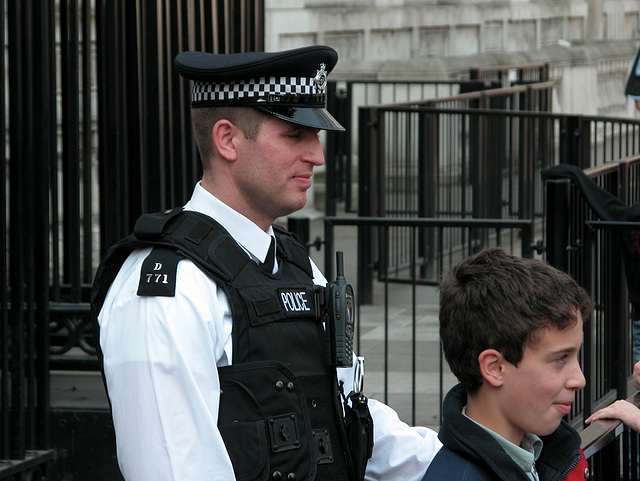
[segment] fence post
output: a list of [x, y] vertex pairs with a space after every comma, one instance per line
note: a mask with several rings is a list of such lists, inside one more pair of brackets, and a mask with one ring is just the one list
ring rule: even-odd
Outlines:
[[[379, 151], [377, 147], [379, 126], [377, 117], [378, 109], [361, 107], [359, 113], [359, 196], [358, 215], [363, 218], [381, 214], [378, 210], [379, 187]], [[373, 244], [375, 239], [373, 228], [364, 226], [359, 233], [358, 266], [359, 278], [358, 287], [361, 304], [372, 304], [373, 300], [374, 254], [376, 250]]]
[[546, 258], [549, 263], [559, 269], [566, 272], [568, 267], [568, 258], [567, 243], [569, 228], [569, 211], [568, 206], [570, 179], [554, 179], [546, 181], [546, 212], [547, 216], [546, 239]]
[[[418, 166], [418, 176], [419, 180], [418, 187], [418, 216], [423, 218], [436, 217], [437, 182], [439, 160], [438, 155], [440, 144], [440, 139], [438, 118], [437, 113], [421, 111], [419, 117], [419, 124], [418, 155], [419, 159]], [[428, 278], [436, 271], [434, 250], [435, 240], [433, 230], [423, 228], [418, 230], [418, 256], [425, 260], [420, 266], [420, 278]]]
[[583, 169], [590, 167], [590, 151], [589, 147], [590, 143], [590, 124], [588, 120], [583, 121], [582, 116], [567, 116], [562, 120], [560, 132], [560, 154], [559, 163], [566, 164], [575, 165]]
[[[336, 204], [341, 195], [341, 178], [339, 174], [341, 168], [340, 164], [338, 143], [337, 132], [327, 132], [326, 140], [325, 189], [325, 216], [336, 216]], [[334, 104], [336, 99], [336, 85], [334, 81], [327, 84], [328, 104]], [[329, 106], [331, 112], [331, 107]]]
[[287, 229], [296, 236], [299, 242], [309, 251], [310, 227], [310, 219], [307, 217], [287, 217]]
[[613, 246], [620, 246], [620, 248], [611, 249], [607, 257], [610, 261], [609, 269], [615, 274], [611, 276], [610, 283], [611, 296], [608, 301], [610, 305], [610, 313], [612, 321], [612, 338], [617, 346], [612, 357], [612, 377], [614, 381], [618, 399], [624, 399], [629, 395], [628, 388], [628, 380], [633, 364], [632, 348], [633, 344], [633, 330], [630, 324], [630, 313], [627, 308], [629, 301], [625, 287], [625, 270], [630, 266], [625, 266], [622, 254], [622, 244], [625, 228], [616, 228], [612, 234]]
[[345, 128], [347, 132], [328, 131], [326, 137], [326, 164], [325, 187], [325, 214], [330, 217], [335, 216], [338, 202], [345, 202], [345, 210], [350, 212], [351, 206], [351, 171], [351, 147], [350, 143], [351, 129], [351, 97], [346, 89], [337, 87], [336, 82], [330, 82], [327, 87], [328, 109], [339, 123]]

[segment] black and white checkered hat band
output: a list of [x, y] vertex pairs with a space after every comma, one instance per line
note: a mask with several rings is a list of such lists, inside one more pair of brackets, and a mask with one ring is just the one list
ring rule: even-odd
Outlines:
[[223, 83], [216, 83], [197, 81], [193, 85], [192, 100], [193, 104], [221, 104], [258, 102], [279, 97], [297, 97], [297, 102], [304, 101], [305, 97], [317, 104], [320, 94], [324, 99], [324, 92], [317, 89], [314, 78], [286, 77], [270, 77]]

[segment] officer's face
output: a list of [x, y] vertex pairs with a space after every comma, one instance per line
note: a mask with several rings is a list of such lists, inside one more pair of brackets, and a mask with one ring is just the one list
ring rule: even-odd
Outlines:
[[289, 215], [305, 206], [307, 198], [307, 191], [313, 183], [311, 179], [313, 168], [324, 163], [324, 158], [318, 134], [319, 130], [290, 123], [271, 116], [265, 116], [257, 135], [253, 140], [243, 137], [239, 140], [237, 165], [235, 179], [243, 196], [246, 210], [245, 215], [262, 227], [270, 225], [279, 217]]

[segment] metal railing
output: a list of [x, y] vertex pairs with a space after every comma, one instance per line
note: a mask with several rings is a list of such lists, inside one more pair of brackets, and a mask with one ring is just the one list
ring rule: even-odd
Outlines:
[[[623, 255], [625, 235], [632, 244], [631, 234], [640, 224], [612, 220], [617, 211], [612, 211], [611, 218], [600, 218], [579, 186], [568, 179], [557, 179], [546, 183], [548, 204], [553, 206], [553, 211], [547, 220], [546, 241], [549, 262], [573, 275], [580, 284], [588, 288], [594, 302], [591, 328], [584, 334], [596, 336], [589, 345], [597, 346], [598, 351], [594, 351], [586, 367], [597, 373], [588, 385], [586, 392], [594, 391], [586, 407], [590, 413], [594, 399], [602, 398], [613, 390], [623, 397], [627, 395], [627, 381], [633, 361], [631, 353], [631, 339], [627, 332], [631, 330], [631, 307], [629, 302], [626, 272], [631, 266], [625, 265]], [[596, 186], [618, 198], [624, 206], [637, 202], [637, 186], [640, 179], [640, 155], [584, 171], [586, 176]], [[595, 208], [608, 209], [606, 204]]]
[[[6, 29], [7, 46], [0, 53], [9, 84], [0, 87], [0, 102], [8, 116], [0, 119], [2, 137], [1, 188], [0, 269], [4, 276], [0, 291], [0, 460], [0, 478], [45, 476], [52, 457], [49, 374], [52, 368], [95, 369], [88, 325], [88, 289], [101, 252], [130, 230], [138, 214], [184, 203], [199, 175], [199, 160], [189, 132], [188, 83], [178, 78], [171, 66], [174, 54], [186, 48], [228, 52], [262, 48], [263, 1], [252, 0], [234, 2], [190, 0], [147, 2], [141, 0], [0, 2], [0, 10], [7, 15], [0, 29]], [[355, 140], [374, 139], [386, 155], [436, 159], [439, 178], [429, 177], [432, 164], [398, 165], [381, 177], [394, 179], [395, 200], [366, 215], [440, 216], [465, 217], [451, 220], [433, 219], [413, 225], [385, 225], [387, 218], [356, 227], [359, 231], [376, 230], [387, 246], [403, 245], [397, 252], [381, 249], [373, 267], [367, 256], [367, 269], [379, 269], [378, 292], [385, 299], [400, 285], [403, 306], [414, 306], [412, 326], [418, 327], [418, 290], [433, 289], [437, 273], [458, 256], [487, 245], [502, 245], [525, 254], [530, 248], [537, 224], [523, 210], [536, 188], [513, 188], [517, 175], [534, 176], [547, 157], [559, 151], [579, 165], [596, 165], [604, 159], [637, 152], [637, 125], [626, 119], [615, 124], [611, 119], [572, 117], [555, 122], [530, 112], [513, 115], [441, 108], [437, 107], [407, 106], [351, 129]], [[343, 89], [349, 99], [364, 97], [366, 102], [416, 102], [428, 97], [449, 97], [460, 92], [461, 81], [371, 83], [353, 81]], [[500, 158], [500, 181], [493, 180], [490, 164], [465, 174], [485, 180], [485, 189], [509, 192], [508, 203], [482, 207], [480, 193], [469, 189], [466, 184], [442, 183], [459, 172], [445, 162], [449, 156], [466, 168], [481, 155], [469, 157], [469, 145], [485, 156]], [[529, 81], [524, 78], [506, 88], [514, 98], [503, 101], [511, 108], [523, 110], [550, 109], [541, 93], [547, 85], [519, 86]], [[345, 163], [338, 172], [347, 197], [351, 199], [351, 145], [337, 154]], [[465, 93], [465, 102], [493, 109], [500, 104], [498, 92]], [[417, 201], [424, 182], [439, 182], [437, 206]], [[385, 360], [383, 383], [385, 400], [392, 400], [390, 366]], [[357, 102], [344, 108], [348, 127], [359, 121]], [[413, 348], [412, 387], [420, 386], [419, 358]], [[389, 144], [374, 131], [386, 124], [396, 145]], [[419, 419], [414, 393], [406, 419]], [[354, 251], [362, 258], [369, 241], [362, 236]], [[472, 220], [494, 212], [506, 212], [504, 219]], [[359, 149], [360, 172], [371, 160]], [[362, 288], [370, 271], [364, 270], [357, 276]], [[372, 193], [361, 191], [358, 209]], [[419, 257], [399, 257], [396, 253], [413, 251]], [[389, 360], [392, 348], [387, 337], [385, 352]], [[508, 139], [507, 148], [498, 148], [501, 139]], [[392, 328], [387, 311], [384, 329]], [[398, 195], [406, 187], [411, 199]], [[332, 99], [341, 100], [340, 85]], [[441, 369], [440, 394], [446, 374]], [[458, 205], [452, 200], [459, 196], [466, 199]], [[416, 172], [421, 183], [410, 183]], [[425, 142], [435, 132], [437, 142]], [[580, 157], [591, 149], [591, 158]], [[332, 193], [332, 206], [339, 196]]]
[[[621, 204], [619, 210], [610, 210], [610, 205], [599, 205], [601, 200], [578, 186], [574, 179], [564, 178], [546, 180], [546, 187], [548, 211], [545, 242], [548, 262], [568, 272], [589, 291], [594, 307], [591, 319], [585, 324], [584, 339], [581, 361], [587, 382], [584, 390], [579, 393], [575, 407], [576, 412], [582, 411], [585, 417], [616, 399], [630, 396], [629, 381], [634, 360], [632, 354], [633, 342], [632, 306], [629, 301], [630, 287], [627, 282], [626, 272], [631, 266], [624, 263], [623, 242], [633, 243], [632, 232], [640, 230], [640, 219], [636, 222], [610, 220], [621, 214], [623, 206], [637, 203], [640, 178], [640, 155], [588, 169], [584, 173], [589, 182], [618, 198]], [[605, 473], [595, 479], [640, 479], [637, 461], [637, 435], [619, 425], [615, 430], [609, 430], [592, 441], [589, 453], [598, 454], [591, 463], [594, 467], [593, 473]], [[582, 438], [591, 438], [593, 429], [588, 429]], [[597, 212], [603, 212], [607, 217], [602, 221]], [[610, 477], [617, 473], [621, 477]]]
[[539, 62], [522, 65], [504, 65], [497, 67], [485, 67], [475, 68], [470, 70], [470, 79], [481, 81], [484, 86], [501, 87], [508, 87], [514, 85], [520, 85], [530, 83], [534, 83], [545, 82], [549, 80], [549, 66], [547, 63]]
[[[437, 426], [440, 422], [443, 396], [455, 382], [443, 360], [437, 333], [437, 278], [454, 264], [477, 249], [469, 232], [481, 229], [488, 241], [483, 247], [498, 245], [517, 255], [532, 256], [536, 252], [532, 241], [536, 225], [534, 220], [386, 218], [334, 217], [325, 219], [325, 233], [326, 251], [361, 252], [356, 248], [363, 243], [363, 232], [374, 228], [381, 232], [380, 238], [387, 238], [392, 229], [402, 228], [414, 260], [407, 269], [412, 273], [404, 283], [390, 282], [388, 276], [374, 280], [374, 302], [370, 305], [357, 303], [356, 351], [365, 354], [367, 365], [367, 391], [397, 410], [402, 418], [414, 424]], [[638, 435], [618, 422], [603, 422], [583, 430], [583, 420], [596, 410], [629, 393], [631, 330], [623, 265], [610, 265], [611, 257], [601, 256], [604, 251], [616, 250], [616, 245], [611, 238], [592, 234], [576, 252], [595, 260], [591, 262], [574, 259], [568, 262], [569, 270], [590, 293], [594, 303], [594, 315], [585, 325], [585, 335], [580, 357], [587, 382], [585, 389], [579, 392], [568, 420], [581, 434], [592, 474], [590, 479], [606, 481], [613, 479], [640, 480], [637, 457]], [[437, 261], [431, 280], [420, 276], [420, 263], [417, 246], [423, 238], [419, 233], [431, 229]], [[624, 227], [628, 224], [583, 219], [585, 232]], [[359, 267], [361, 259], [350, 259], [346, 270], [354, 274], [357, 300], [360, 285], [367, 281]], [[465, 240], [455, 248], [446, 249], [443, 241], [454, 231], [467, 232], [454, 237]], [[326, 276], [330, 279], [334, 270], [332, 256], [324, 258]], [[586, 266], [578, 275], [571, 269], [578, 266]], [[569, 247], [567, 254], [571, 257], [577, 254]], [[350, 231], [336, 234], [337, 229]], [[384, 258], [381, 269], [386, 269]]]
[[[358, 301], [357, 318], [363, 321], [356, 326], [356, 348], [359, 353], [368, 352], [366, 359], [368, 373], [367, 392], [374, 392], [378, 398], [396, 409], [403, 419], [414, 424], [440, 425], [442, 398], [451, 383], [450, 374], [445, 381], [447, 369], [444, 365], [437, 332], [437, 302], [434, 298], [436, 279], [453, 265], [477, 250], [471, 232], [481, 232], [488, 241], [487, 246], [500, 246], [517, 255], [532, 256], [533, 221], [528, 220], [396, 218], [328, 217], [325, 221], [325, 253], [340, 250], [360, 256], [364, 232], [376, 228], [384, 238], [394, 229], [402, 229], [413, 256], [409, 269], [412, 273], [404, 284], [391, 283], [388, 278], [379, 279], [375, 284], [375, 303], [366, 306]], [[434, 256], [437, 260], [432, 279], [426, 281], [420, 274], [418, 246], [425, 230], [433, 241]], [[368, 281], [359, 267], [360, 260], [346, 257], [346, 270], [352, 277], [347, 277], [354, 285], [357, 300], [360, 286]], [[333, 277], [333, 257], [326, 255], [324, 271], [327, 278]], [[451, 237], [465, 239], [453, 248], [444, 240]], [[427, 363], [418, 359], [423, 351], [431, 353]], [[382, 331], [384, 335], [371, 339], [372, 330]], [[334, 231], [339, 228], [344, 231], [338, 236]], [[426, 341], [429, 346], [417, 347]], [[426, 317], [430, 318], [429, 325], [425, 324]], [[418, 392], [429, 392], [425, 397]]]
[[554, 80], [538, 83], [465, 93], [455, 96], [438, 98], [414, 104], [429, 107], [436, 107], [452, 109], [474, 108], [518, 111], [551, 112], [553, 88], [555, 84]]
[[[588, 460], [591, 475], [589, 479], [606, 481], [612, 480], [637, 481], [640, 477], [640, 468], [637, 454], [640, 447], [638, 434], [617, 420], [603, 420], [597, 422], [581, 431], [581, 446]], [[640, 409], [640, 397], [637, 392], [626, 399]]]
[[353, 146], [358, 146], [358, 108], [362, 106], [417, 101], [430, 98], [449, 97], [459, 94], [463, 89], [464, 80], [388, 80], [349, 80], [347, 81], [330, 81], [328, 85], [328, 109], [337, 120], [346, 128], [346, 132], [327, 132], [326, 143], [326, 173], [325, 214], [329, 216], [336, 215], [338, 205], [343, 203], [345, 212], [352, 213], [357, 211], [358, 201], [353, 187], [357, 174], [357, 163], [356, 154], [357, 150]]
[[[583, 168], [601, 165], [640, 153], [640, 121], [627, 118], [602, 118], [536, 112], [483, 109], [451, 109], [406, 105], [360, 107], [359, 202], [359, 216], [418, 216], [423, 217], [521, 219], [542, 218], [544, 210], [540, 172], [547, 167], [559, 164], [572, 164]], [[398, 268], [407, 263], [408, 254], [400, 244], [385, 243], [372, 237], [363, 248], [371, 250], [363, 256], [363, 268], [369, 269], [368, 278], [386, 274], [375, 267], [386, 250], [393, 250], [391, 256], [398, 259]], [[426, 271], [430, 261], [429, 252], [422, 252]], [[370, 292], [363, 286], [363, 298], [370, 299]], [[397, 269], [398, 281], [402, 281], [401, 269]]]
[[[471, 69], [456, 80], [363, 80], [331, 81], [328, 86], [329, 110], [348, 131], [344, 133], [328, 132], [326, 147], [327, 158], [325, 212], [327, 216], [335, 216], [338, 204], [343, 203], [345, 212], [354, 214], [358, 208], [358, 202], [352, 187], [357, 174], [357, 151], [352, 147], [358, 145], [358, 109], [363, 106], [423, 102], [447, 103], [449, 108], [511, 108], [535, 111], [551, 111], [551, 97], [549, 88], [548, 65], [544, 63], [529, 64]], [[506, 94], [504, 88], [531, 85], [534, 89], [514, 90]], [[459, 104], [455, 99], [462, 95]]]
[[[4, 115], [0, 119], [0, 271], [3, 277], [0, 287], [0, 479], [45, 479], [52, 460], [52, 432], [60, 426], [51, 426], [50, 371], [55, 368], [97, 369], [97, 362], [85, 353], [92, 353], [88, 319], [89, 287], [102, 252], [131, 229], [139, 213], [184, 203], [199, 176], [199, 160], [190, 140], [189, 83], [178, 79], [172, 60], [179, 51], [200, 49], [215, 52], [263, 50], [264, 1], [260, 0], [177, 0], [169, 2], [150, 2], [142, 0], [66, 0], [0, 1], [0, 31], [5, 42], [0, 54], [4, 74], [0, 80], [0, 103]], [[100, 479], [101, 469], [95, 469], [91, 479]]]
[[[534, 112], [481, 109], [448, 109], [416, 106], [390, 105], [361, 108], [360, 140], [360, 203], [358, 213], [363, 216], [378, 215], [424, 215], [464, 217], [527, 218], [542, 215], [541, 181], [539, 173], [542, 169], [562, 163], [588, 168], [623, 159], [640, 152], [640, 121], [628, 118], [603, 118]], [[437, 187], [429, 189], [421, 188], [428, 185]]]

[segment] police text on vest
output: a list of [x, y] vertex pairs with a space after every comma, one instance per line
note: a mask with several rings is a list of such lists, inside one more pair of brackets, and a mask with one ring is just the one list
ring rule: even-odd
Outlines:
[[308, 301], [306, 295], [307, 295], [306, 291], [284, 291], [279, 293], [280, 294], [283, 307], [286, 312], [303, 312], [311, 310], [309, 306], [307, 305]]

